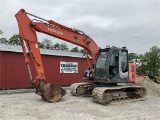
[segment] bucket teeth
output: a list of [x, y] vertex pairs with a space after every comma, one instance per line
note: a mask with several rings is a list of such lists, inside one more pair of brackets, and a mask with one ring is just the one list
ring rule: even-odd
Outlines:
[[67, 94], [66, 90], [65, 90], [62, 88], [58, 86], [55, 86], [49, 83], [47, 83], [47, 82], [42, 80], [41, 82], [40, 80], [40, 82], [36, 91], [37, 91], [37, 94], [41, 96], [43, 100], [47, 100], [46, 101], [54, 103], [55, 102], [59, 101], [63, 96]]

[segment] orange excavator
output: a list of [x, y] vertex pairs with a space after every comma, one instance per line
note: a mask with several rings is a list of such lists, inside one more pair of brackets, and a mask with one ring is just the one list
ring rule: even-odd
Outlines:
[[[146, 89], [143, 87], [134, 85], [136, 77], [136, 65], [128, 62], [128, 51], [126, 47], [120, 48], [114, 47], [110, 47], [103, 49], [99, 49], [96, 43], [86, 34], [84, 32], [77, 29], [67, 27], [56, 22], [51, 20], [46, 20], [34, 15], [27, 12], [23, 9], [22, 9], [17, 12], [16, 17], [18, 23], [19, 31], [19, 35], [26, 63], [29, 71], [31, 82], [36, 88], [36, 93], [41, 96], [45, 100], [51, 102], [56, 102], [60, 100], [67, 92], [62, 88], [51, 84], [46, 82], [43, 66], [37, 39], [36, 32], [40, 32], [60, 39], [80, 46], [85, 49], [87, 53], [86, 57], [89, 67], [85, 70], [84, 75], [84, 79], [88, 80], [88, 82], [78, 83], [73, 83], [70, 87], [70, 93], [75, 96], [92, 96], [93, 101], [97, 103], [104, 104], [104, 105], [113, 103], [133, 101], [144, 100], [146, 95]], [[32, 76], [29, 64], [30, 62], [28, 56], [27, 49], [29, 53], [32, 61], [33, 61], [35, 68], [37, 72], [37, 76], [33, 79]], [[36, 19], [31, 20], [28, 16], [34, 17]], [[127, 84], [122, 84], [120, 83], [129, 83]]]

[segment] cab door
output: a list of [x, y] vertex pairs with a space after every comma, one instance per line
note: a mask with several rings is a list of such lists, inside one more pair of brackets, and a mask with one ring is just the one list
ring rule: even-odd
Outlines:
[[119, 50], [116, 49], [112, 51], [109, 58], [108, 62], [109, 66], [109, 78], [111, 79], [118, 75], [119, 73], [119, 62], [120, 58], [119, 54]]
[[108, 50], [106, 49], [102, 49], [104, 50], [100, 50], [98, 56], [97, 55], [97, 60], [95, 66], [95, 77], [96, 81], [100, 81], [99, 80], [101, 81], [106, 79], [107, 77], [107, 69], [106, 64], [107, 66], [106, 62], [107, 64]]
[[110, 59], [109, 62], [109, 76], [110, 82], [114, 82], [118, 83], [123, 82], [128, 82], [128, 51], [125, 49], [113, 49], [113, 52], [112, 50], [111, 55], [109, 59]]

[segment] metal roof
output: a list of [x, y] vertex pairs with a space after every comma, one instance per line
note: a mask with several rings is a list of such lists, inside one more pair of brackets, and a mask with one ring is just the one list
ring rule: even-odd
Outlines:
[[[84, 58], [82, 53], [72, 52], [64, 51], [54, 50], [44, 49], [40, 49], [40, 53], [43, 55], [47, 55], [62, 56], [75, 57], [80, 58]], [[0, 51], [16, 52], [22, 53], [22, 48], [23, 47], [14, 45], [4, 44], [0, 43]]]

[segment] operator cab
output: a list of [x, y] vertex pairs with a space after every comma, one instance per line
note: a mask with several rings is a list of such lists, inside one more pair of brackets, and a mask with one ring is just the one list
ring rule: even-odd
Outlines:
[[98, 54], [97, 56], [96, 63], [94, 65], [94, 70], [95, 74], [94, 79], [90, 70], [90, 68], [87, 69], [84, 74], [84, 78], [86, 78], [90, 80], [94, 80], [93, 79], [97, 82], [106, 83], [125, 83], [129, 82], [128, 77], [128, 50], [126, 48], [122, 48], [112, 47], [110, 48], [100, 49]]
[[111, 83], [128, 82], [128, 50], [126, 48], [122, 48], [112, 47], [111, 48], [101, 49], [99, 51], [95, 65], [95, 80], [100, 82], [109, 83], [109, 82]]

